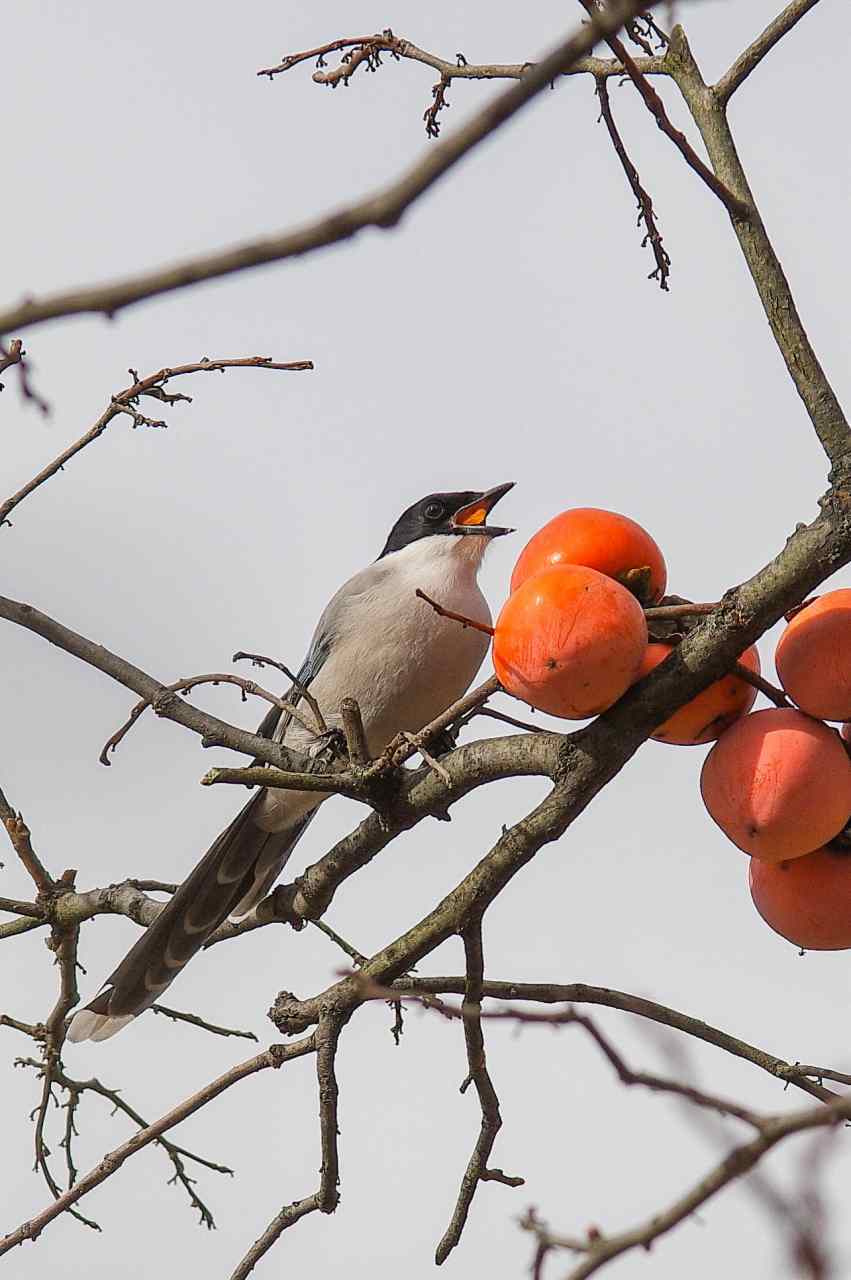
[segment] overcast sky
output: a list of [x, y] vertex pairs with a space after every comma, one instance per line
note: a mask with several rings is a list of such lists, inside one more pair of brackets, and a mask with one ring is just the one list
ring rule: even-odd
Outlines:
[[[724, 211], [654, 127], [630, 87], [612, 88], [613, 108], [654, 202], [673, 263], [669, 295], [650, 282], [632, 197], [597, 115], [592, 82], [578, 77], [545, 94], [421, 201], [395, 231], [137, 306], [114, 321], [68, 320], [26, 334], [39, 389], [55, 406], [47, 422], [19, 401], [14, 377], [4, 377], [2, 493], [11, 492], [93, 422], [133, 369], [252, 354], [316, 361], [315, 373], [232, 372], [192, 380], [193, 403], [168, 409], [169, 431], [134, 431], [125, 418], [17, 511], [2, 537], [5, 588], [166, 680], [224, 666], [238, 647], [299, 663], [323, 603], [343, 580], [375, 556], [400, 510], [428, 491], [518, 483], [499, 511], [519, 532], [494, 546], [482, 577], [497, 608], [524, 540], [560, 508], [605, 506], [637, 517], [664, 547], [674, 592], [711, 600], [774, 556], [797, 521], [813, 518], [826, 463], [769, 332]], [[4, 300], [112, 277], [300, 222], [386, 182], [427, 147], [421, 119], [435, 74], [395, 61], [335, 92], [312, 85], [310, 63], [270, 83], [254, 75], [286, 52], [387, 26], [441, 55], [480, 61], [532, 60], [579, 17], [579, 5], [457, 6], [250, 3], [218, 14], [208, 5], [39, 2], [4, 14]], [[489, 910], [484, 934], [491, 977], [603, 984], [659, 999], [791, 1059], [850, 1068], [848, 955], [799, 954], [759, 921], [748, 897], [746, 859], [714, 828], [697, 795], [702, 751], [648, 744], [558, 844], [544, 850]], [[141, 722], [105, 771], [97, 752], [134, 702], [131, 694], [23, 631], [1, 627], [4, 732], [0, 784], [31, 824], [35, 845], [54, 874], [75, 866], [84, 889], [134, 876], [182, 879], [243, 798], [197, 784], [214, 760], [189, 733], [152, 717]], [[669, 1100], [622, 1088], [580, 1035], [486, 1029], [505, 1122], [493, 1163], [528, 1180], [520, 1190], [481, 1186], [451, 1275], [524, 1276], [532, 1246], [515, 1221], [530, 1203], [563, 1232], [624, 1229], [660, 1208], [708, 1168], [720, 1150]], [[303, 1220], [259, 1267], [256, 1275], [427, 1277], [480, 1121], [474, 1095], [457, 1093], [466, 1069], [461, 1029], [412, 1011], [398, 1050], [383, 1005], [361, 1012], [346, 1031], [339, 1057], [342, 1199], [335, 1217]], [[201, 1170], [198, 1187], [219, 1221], [217, 1233], [199, 1229], [162, 1153], [150, 1147], [82, 1204], [104, 1229], [97, 1237], [66, 1216], [5, 1262], [14, 1277], [226, 1275], [279, 1207], [314, 1190], [319, 1161], [313, 1065], [309, 1059], [237, 1087], [179, 1129], [176, 1140], [237, 1169], [235, 1181]], [[812, 340], [840, 398], [848, 404], [848, 79], [835, 66], [851, 35], [846, 4], [824, 0], [739, 91], [730, 113], [740, 152]], [[456, 807], [452, 825], [422, 823], [338, 892], [328, 922], [370, 954], [426, 913], [545, 789], [531, 779], [480, 791]], [[271, 928], [198, 957], [169, 994], [169, 1003], [272, 1038], [265, 1011], [282, 986], [307, 997], [331, 982], [343, 958], [318, 931]], [[218, 1039], [150, 1015], [108, 1044], [67, 1046], [69, 1073], [98, 1076], [151, 1119], [246, 1055], [249, 1042]], [[779, 1241], [747, 1190], [737, 1185], [653, 1249], [612, 1264], [618, 1280], [786, 1275]], [[11, 1066], [28, 1041], [2, 1032], [3, 1229], [32, 1216], [49, 1194], [31, 1166], [35, 1076]], [[679, 9], [707, 78], [715, 78], [780, 7], [779, 0], [707, 1]], [[0, 1010], [30, 1021], [45, 1017], [55, 998], [56, 976], [40, 932], [1, 945]], [[685, 1046], [702, 1082], [769, 1111], [800, 1103], [758, 1070], [696, 1045]], [[128, 919], [102, 917], [81, 932], [82, 992], [88, 998], [138, 934]], [[85, 1170], [131, 1131], [91, 1096], [81, 1106], [76, 1163]], [[290, 865], [296, 874], [358, 820], [357, 806], [338, 800], [324, 807]], [[619, 1014], [598, 1014], [633, 1064], [663, 1064], [667, 1042]], [[453, 84], [447, 131], [500, 86]], [[199, 694], [202, 704], [251, 725], [260, 715], [230, 689]], [[772, 1160], [772, 1175], [794, 1187], [806, 1142]], [[27, 898], [32, 886], [7, 853], [0, 892]], [[838, 1147], [827, 1168], [837, 1210], [851, 1163]], [[459, 972], [461, 946], [448, 942], [420, 971]], [[673, 85], [660, 84], [673, 118], [695, 138]], [[851, 1231], [834, 1218], [838, 1243], [850, 1257]]]

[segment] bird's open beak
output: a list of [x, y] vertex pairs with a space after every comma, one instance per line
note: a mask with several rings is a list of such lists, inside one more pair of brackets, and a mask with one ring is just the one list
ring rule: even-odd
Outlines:
[[486, 523], [490, 511], [505, 494], [514, 487], [514, 482], [509, 482], [493, 488], [478, 495], [474, 501], [455, 512], [451, 520], [452, 532], [459, 534], [478, 534], [494, 537], [514, 532], [512, 528], [492, 526]]

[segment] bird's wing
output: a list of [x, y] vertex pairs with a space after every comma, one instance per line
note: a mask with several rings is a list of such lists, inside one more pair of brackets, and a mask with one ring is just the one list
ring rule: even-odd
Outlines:
[[[384, 563], [376, 562], [353, 576], [332, 597], [319, 619], [304, 660], [297, 674], [296, 681], [284, 697], [295, 706], [302, 700], [302, 690], [309, 687], [329, 659], [340, 636], [345, 634], [346, 624], [363, 600], [374, 592], [390, 571]], [[291, 714], [272, 707], [261, 723], [257, 733], [283, 742], [292, 719]], [[336, 708], [327, 708], [332, 713]], [[327, 711], [320, 705], [320, 711]]]

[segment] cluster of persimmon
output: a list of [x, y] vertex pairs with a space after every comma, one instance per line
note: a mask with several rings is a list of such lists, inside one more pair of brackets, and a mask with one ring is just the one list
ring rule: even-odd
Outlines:
[[[731, 841], [750, 856], [750, 890], [757, 911], [774, 930], [803, 949], [851, 949], [851, 733], [851, 590], [836, 590], [807, 604], [792, 615], [776, 649], [775, 666], [789, 705], [751, 712], [758, 689], [737, 673], [722, 677], [680, 708], [650, 736], [675, 745], [715, 744], [703, 763], [700, 794], [711, 817]], [[512, 574], [510, 595], [497, 620], [493, 640], [494, 668], [505, 689], [531, 706], [563, 719], [587, 719], [609, 708], [634, 684], [667, 658], [674, 644], [649, 640], [645, 610], [663, 598], [668, 574], [662, 552], [648, 533], [629, 517], [591, 507], [563, 511], [537, 532], [523, 550]], [[760, 676], [760, 656], [755, 645], [740, 656], [739, 665]]]

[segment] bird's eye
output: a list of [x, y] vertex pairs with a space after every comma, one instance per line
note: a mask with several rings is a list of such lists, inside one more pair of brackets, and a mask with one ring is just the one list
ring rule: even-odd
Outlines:
[[444, 508], [439, 502], [431, 502], [426, 507], [424, 512], [425, 518], [431, 521], [436, 521], [440, 519], [444, 516]]

